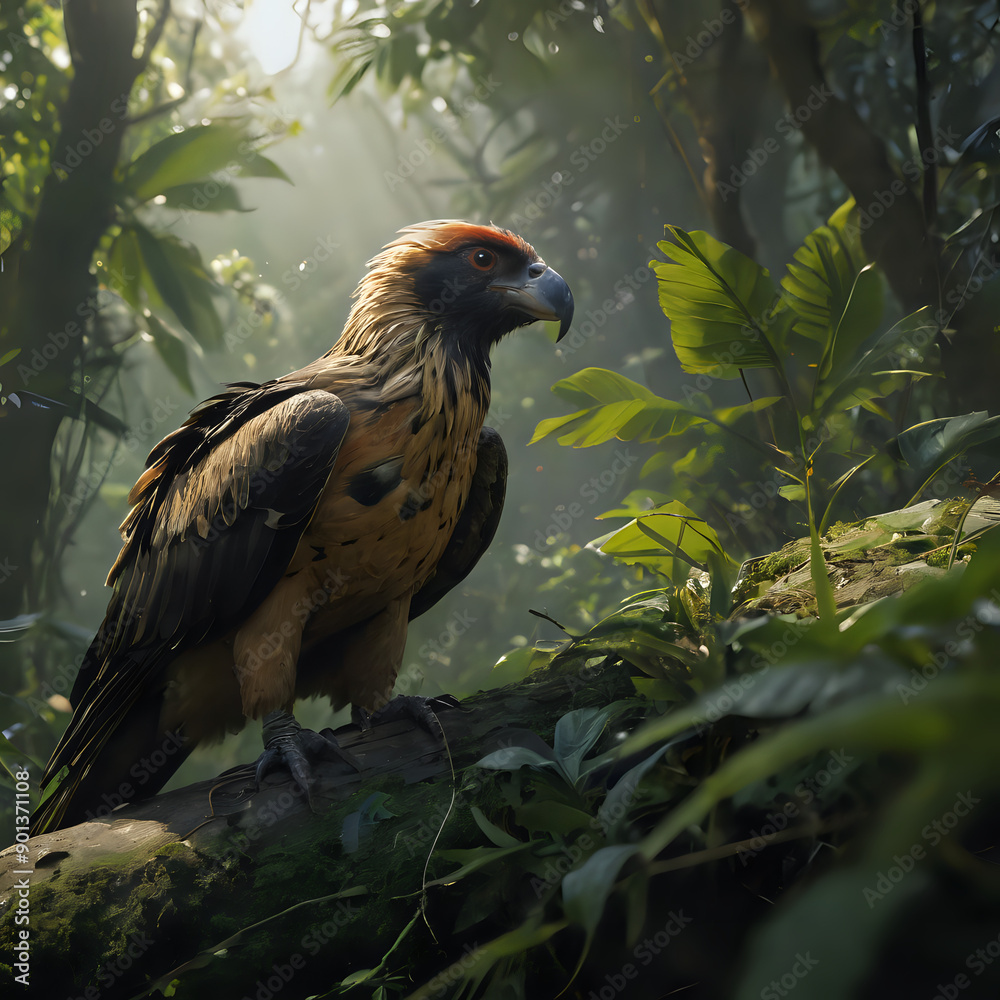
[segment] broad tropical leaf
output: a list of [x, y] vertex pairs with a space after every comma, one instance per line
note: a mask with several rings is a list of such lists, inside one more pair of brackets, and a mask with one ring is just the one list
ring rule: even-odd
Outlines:
[[133, 161], [129, 168], [124, 184], [125, 191], [140, 202], [144, 202], [173, 188], [202, 182], [205, 189], [211, 183], [225, 192], [226, 187], [210, 179], [213, 173], [225, 170], [227, 182], [236, 176], [274, 177], [290, 180], [279, 167], [256, 150], [248, 125], [236, 122], [217, 122], [206, 125], [198, 125], [170, 135], [156, 143]]
[[155, 292], [199, 343], [212, 349], [222, 344], [223, 326], [212, 299], [211, 291], [213, 284], [202, 264], [198, 252], [173, 236], [157, 236], [137, 222], [133, 224], [143, 265], [143, 278], [147, 291]]
[[672, 501], [647, 514], [639, 517], [612, 534], [591, 542], [589, 547], [595, 547], [628, 564], [638, 564], [666, 576], [676, 585], [681, 585], [687, 578], [692, 567], [705, 570], [710, 553], [724, 555], [717, 533], [701, 518], [679, 501]]
[[586, 407], [565, 416], [545, 419], [538, 424], [530, 444], [559, 431], [559, 444], [577, 447], [589, 447], [612, 439], [650, 441], [681, 433], [704, 419], [683, 405], [660, 397], [641, 385], [615, 372], [597, 368], [588, 368], [554, 384], [552, 391], [569, 402]]
[[661, 241], [657, 246], [673, 263], [653, 261], [650, 266], [658, 274], [660, 306], [670, 320], [673, 345], [684, 370], [691, 373], [704, 373], [721, 378], [735, 378], [740, 368], [775, 367], [777, 358], [767, 338], [766, 332], [775, 302], [775, 290], [766, 270], [738, 251], [725, 245], [704, 232], [686, 232], [672, 225], [669, 230], [677, 242]]
[[[854, 200], [849, 200], [830, 217], [827, 224], [813, 231], [796, 252], [781, 283], [784, 300], [796, 315], [795, 327], [796, 332], [824, 347], [828, 344], [832, 332], [845, 312], [855, 290], [856, 278], [867, 262], [856, 227], [848, 224], [854, 208]], [[880, 285], [876, 297], [865, 303], [877, 322], [882, 310]]]
[[971, 448], [1000, 436], [1000, 416], [990, 417], [987, 411], [977, 411], [954, 417], [943, 417], [916, 424], [900, 434], [895, 440], [901, 457], [912, 468], [922, 471], [935, 470]]

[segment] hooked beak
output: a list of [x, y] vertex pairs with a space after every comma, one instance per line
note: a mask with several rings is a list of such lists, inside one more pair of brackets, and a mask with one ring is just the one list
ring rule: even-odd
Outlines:
[[491, 286], [491, 290], [499, 292], [505, 298], [507, 307], [524, 313], [533, 319], [549, 321], [558, 320], [560, 325], [556, 341], [560, 340], [570, 328], [574, 310], [573, 297], [568, 285], [560, 275], [542, 262], [536, 262], [528, 267], [529, 278], [519, 285], [506, 285], [498, 284]]

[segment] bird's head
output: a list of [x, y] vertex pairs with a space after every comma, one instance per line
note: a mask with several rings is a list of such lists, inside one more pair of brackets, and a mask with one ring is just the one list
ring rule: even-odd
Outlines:
[[401, 230], [398, 237], [369, 262], [370, 270], [355, 291], [356, 301], [345, 334], [367, 317], [368, 334], [373, 334], [375, 322], [386, 332], [415, 321], [439, 332], [448, 350], [472, 359], [487, 358], [490, 347], [510, 331], [538, 320], [560, 321], [558, 340], [569, 328], [573, 313], [573, 297], [566, 282], [520, 237], [504, 229], [448, 220], [421, 223]]

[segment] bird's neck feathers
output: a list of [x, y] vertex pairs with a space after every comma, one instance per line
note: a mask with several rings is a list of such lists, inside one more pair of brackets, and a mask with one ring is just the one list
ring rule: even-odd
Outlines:
[[[324, 358], [329, 361], [342, 359], [372, 373], [375, 391], [383, 403], [416, 395], [424, 396], [424, 410], [438, 410], [464, 396], [473, 398], [475, 409], [485, 417], [490, 398], [490, 361], [488, 348], [474, 335], [461, 336], [464, 331], [446, 330], [447, 317], [437, 316], [419, 301], [407, 276], [377, 266], [363, 278], [355, 293], [355, 301], [340, 338]], [[463, 343], [472, 349], [461, 349]]]

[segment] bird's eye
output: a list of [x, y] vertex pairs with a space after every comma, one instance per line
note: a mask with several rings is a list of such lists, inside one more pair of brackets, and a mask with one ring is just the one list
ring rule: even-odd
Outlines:
[[469, 254], [468, 259], [473, 266], [480, 270], [488, 270], [493, 267], [496, 261], [496, 254], [489, 250], [480, 248], [474, 250]]

